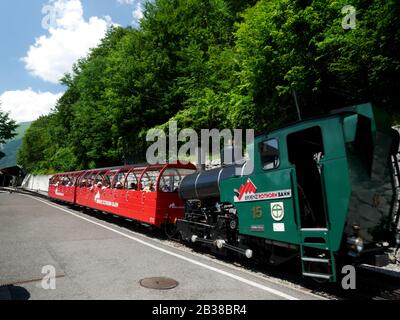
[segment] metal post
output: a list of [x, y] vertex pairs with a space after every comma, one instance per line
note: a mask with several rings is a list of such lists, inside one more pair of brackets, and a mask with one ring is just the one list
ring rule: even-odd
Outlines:
[[300, 120], [302, 120], [300, 109], [298, 102], [296, 91], [294, 89], [292, 90], [295, 103], [299, 119]]

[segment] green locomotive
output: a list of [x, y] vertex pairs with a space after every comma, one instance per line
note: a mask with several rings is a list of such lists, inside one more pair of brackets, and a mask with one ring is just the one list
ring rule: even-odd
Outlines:
[[[367, 104], [332, 111], [328, 116], [309, 119], [256, 137], [250, 153], [255, 167], [250, 174], [246, 173], [246, 164], [227, 166], [212, 170], [198, 172], [185, 178], [180, 185], [180, 195], [185, 201], [185, 218], [177, 221], [177, 227], [183, 240], [208, 244], [222, 250], [234, 251], [251, 258], [259, 258], [276, 265], [295, 259], [300, 259], [303, 275], [323, 280], [336, 281], [338, 265], [344, 263], [374, 262], [383, 257], [389, 246], [400, 244], [399, 204], [399, 133], [392, 129], [387, 115]], [[238, 166], [242, 173], [237, 175]]]

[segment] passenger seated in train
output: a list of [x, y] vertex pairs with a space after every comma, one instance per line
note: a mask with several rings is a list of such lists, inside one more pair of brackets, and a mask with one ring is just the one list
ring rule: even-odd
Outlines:
[[145, 192], [153, 192], [155, 191], [154, 184], [154, 183], [151, 179], [148, 184], [143, 190]]
[[123, 184], [119, 181], [118, 181], [115, 186], [115, 188], [120, 190], [123, 189]]
[[169, 186], [168, 185], [164, 185], [163, 187], [162, 185], [161, 191], [165, 193], [167, 193], [171, 192], [171, 190]]
[[132, 182], [131, 184], [130, 182], [129, 189], [132, 190], [136, 190], [137, 188], [137, 184]]

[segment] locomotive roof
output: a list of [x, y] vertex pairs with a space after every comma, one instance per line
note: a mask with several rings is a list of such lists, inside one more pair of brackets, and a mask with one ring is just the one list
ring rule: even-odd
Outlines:
[[323, 114], [311, 117], [296, 121], [290, 123], [276, 128], [271, 130], [267, 130], [263, 132], [256, 135], [256, 138], [264, 136], [273, 133], [284, 130], [293, 129], [291, 128], [312, 122], [317, 122], [318, 120], [339, 117], [352, 114], [363, 114], [368, 113], [367, 108], [371, 108], [368, 110], [372, 110], [372, 105], [368, 103], [366, 104], [358, 105], [337, 109], [331, 110], [330, 114]]

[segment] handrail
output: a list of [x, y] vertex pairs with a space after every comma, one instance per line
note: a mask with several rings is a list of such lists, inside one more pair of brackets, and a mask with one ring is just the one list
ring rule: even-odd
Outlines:
[[392, 155], [393, 159], [393, 163], [392, 161], [394, 172], [394, 178], [397, 183], [395, 194], [396, 199], [394, 200], [397, 201], [397, 212], [393, 212], [394, 220], [395, 224], [398, 230], [400, 230], [400, 151], [396, 154]]
[[323, 160], [321, 160], [319, 166], [320, 164], [320, 169], [321, 185], [323, 200], [324, 207], [324, 211], [326, 223], [326, 227], [330, 230], [331, 228], [331, 224], [330, 215], [328, 207], [328, 202], [326, 192], [326, 186], [324, 172], [325, 170]]

